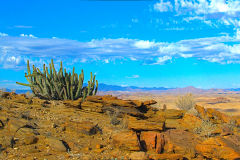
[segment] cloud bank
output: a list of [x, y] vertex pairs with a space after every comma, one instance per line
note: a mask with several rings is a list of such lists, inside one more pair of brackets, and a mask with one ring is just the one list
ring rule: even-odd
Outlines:
[[144, 40], [120, 38], [118, 39], [110, 39], [92, 40], [88, 42], [82, 42], [74, 40], [54, 38], [37, 38], [30, 36], [13, 37], [5, 35], [0, 37], [0, 68], [12, 68], [14, 69], [24, 67], [28, 58], [33, 62], [39, 64], [45, 63], [51, 58], [62, 59], [64, 60], [71, 59], [73, 63], [82, 63], [95, 61], [99, 61], [103, 63], [110, 63], [117, 60], [123, 61], [127, 60], [134, 61], [139, 61], [146, 65], [162, 65], [168, 63], [177, 58], [196, 58], [200, 60], [225, 64], [232, 63], [240, 63], [240, 42], [239, 37], [232, 37], [226, 36], [214, 37], [195, 39], [183, 40], [173, 43], [148, 41]]
[[200, 0], [175, 0], [174, 3], [168, 2], [170, 1], [164, 1], [162, 0], [156, 3], [155, 3], [153, 7], [156, 11], [161, 12], [172, 12], [177, 16], [182, 16], [183, 20], [188, 22], [196, 20], [199, 20], [209, 25], [213, 26], [219, 24], [227, 25], [231, 25], [235, 27], [235, 28], [239, 28], [240, 26], [240, 1], [236, 0]]

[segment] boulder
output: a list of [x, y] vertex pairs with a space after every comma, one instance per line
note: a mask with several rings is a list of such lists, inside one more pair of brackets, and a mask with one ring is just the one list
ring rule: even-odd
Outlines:
[[161, 116], [165, 117], [167, 119], [178, 119], [182, 118], [185, 112], [186, 111], [173, 109], [167, 109], [169, 110], [161, 111], [157, 111], [156, 114], [157, 115], [160, 117]]
[[80, 98], [76, 100], [65, 100], [64, 99], [63, 104], [68, 107], [81, 108], [82, 98]]
[[92, 122], [90, 121], [74, 122], [73, 121], [71, 122], [65, 123], [64, 126], [66, 126], [66, 132], [69, 132], [80, 133], [88, 135], [92, 135], [96, 134], [99, 130], [98, 126]]
[[201, 141], [201, 139], [192, 133], [183, 130], [177, 129], [171, 129], [163, 133], [164, 134], [165, 144], [164, 149], [164, 153], [175, 153], [183, 155], [187, 158], [190, 159], [194, 158], [196, 153], [194, 147], [195, 149], [196, 144], [200, 143]]
[[240, 145], [239, 137], [237, 142], [234, 142], [233, 139], [235, 138], [236, 141], [236, 137], [233, 138], [232, 139], [228, 138], [217, 137], [215, 138], [213, 137], [206, 140], [201, 143], [197, 144], [195, 148], [198, 153], [203, 155], [205, 157], [211, 159], [217, 158], [218, 159], [239, 159], [240, 157], [240, 150], [239, 143]]
[[143, 149], [148, 151], [152, 151], [156, 153], [162, 153], [164, 148], [165, 142], [164, 135], [160, 133], [151, 131], [147, 131], [149, 132], [141, 132], [140, 138], [140, 142]]
[[195, 109], [196, 109], [199, 115], [202, 119], [207, 120], [207, 117], [206, 112], [204, 108], [204, 107], [197, 105], [195, 105]]
[[178, 120], [178, 121], [180, 125], [179, 129], [180, 128], [181, 128], [185, 130], [192, 131], [196, 128], [201, 126], [202, 122], [203, 121], [199, 118], [193, 115], [189, 114], [185, 113], [187, 114], [184, 114], [183, 118]]
[[143, 105], [153, 105], [157, 103], [157, 101], [153, 100], [147, 100], [149, 101], [145, 101], [144, 100]]
[[210, 120], [215, 123], [230, 123], [231, 119], [230, 117], [212, 108], [207, 108], [206, 111], [206, 113]]
[[165, 123], [160, 121], [156, 121], [154, 122], [155, 121], [142, 120], [138, 120], [138, 119], [134, 117], [128, 116], [128, 128], [136, 131], [163, 131], [165, 127], [164, 124]]
[[63, 143], [63, 142], [55, 138], [51, 137], [45, 139], [45, 143], [49, 146], [52, 151], [62, 152], [66, 152], [67, 150], [67, 149]]
[[135, 132], [129, 131], [120, 131], [122, 132], [114, 133], [112, 137], [114, 146], [118, 148], [119, 148], [132, 151], [140, 151], [139, 141]]
[[179, 119], [166, 119], [165, 124], [165, 128], [168, 129], [180, 129], [181, 127], [179, 121]]
[[104, 111], [102, 110], [103, 104], [101, 103], [97, 103], [89, 101], [84, 101], [81, 105], [81, 109], [88, 111], [101, 113]]

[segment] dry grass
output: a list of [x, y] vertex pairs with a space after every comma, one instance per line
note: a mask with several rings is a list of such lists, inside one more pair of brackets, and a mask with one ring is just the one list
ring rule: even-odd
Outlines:
[[201, 136], [209, 138], [212, 134], [212, 132], [216, 130], [217, 126], [210, 121], [208, 120], [202, 120], [202, 122], [201, 126], [198, 127], [194, 129], [194, 133], [199, 134]]
[[187, 94], [183, 96], [178, 97], [177, 101], [176, 102], [177, 109], [178, 108], [182, 110], [188, 110], [192, 109], [195, 105], [196, 104], [192, 94], [190, 93]]

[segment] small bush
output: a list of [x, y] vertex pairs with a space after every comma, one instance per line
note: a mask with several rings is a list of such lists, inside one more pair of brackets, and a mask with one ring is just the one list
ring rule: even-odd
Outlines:
[[182, 110], [188, 110], [192, 109], [195, 105], [196, 104], [194, 99], [191, 93], [187, 94], [183, 96], [178, 97], [178, 98], [176, 102], [177, 109], [178, 108]]
[[202, 122], [201, 126], [198, 127], [193, 130], [195, 133], [201, 135], [199, 136], [203, 136], [209, 138], [212, 134], [212, 132], [216, 130], [217, 127], [215, 123], [214, 125], [210, 120], [202, 120]]

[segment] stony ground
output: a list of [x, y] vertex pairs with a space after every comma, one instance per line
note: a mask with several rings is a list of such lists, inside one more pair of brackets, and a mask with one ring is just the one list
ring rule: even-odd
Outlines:
[[93, 96], [89, 97], [82, 103], [81, 99], [74, 101], [49, 101], [23, 95], [19, 95], [4, 92], [0, 100], [0, 159], [45, 159], [47, 160], [56, 159], [131, 159], [135, 160], [154, 159], [170, 159], [175, 160], [180, 159], [240, 159], [240, 116], [231, 117], [211, 108], [205, 109], [201, 106], [197, 106], [189, 111], [185, 111], [173, 109], [160, 110], [150, 106], [156, 103], [156, 101], [150, 100], [142, 102], [137, 100], [123, 100], [110, 96]]

